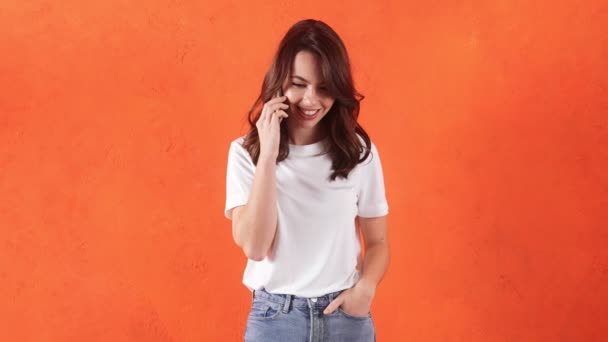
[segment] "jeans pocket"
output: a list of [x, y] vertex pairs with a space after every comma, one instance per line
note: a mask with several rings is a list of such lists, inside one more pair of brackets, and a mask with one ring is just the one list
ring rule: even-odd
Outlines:
[[350, 319], [361, 320], [365, 320], [370, 318], [371, 316], [371, 312], [367, 312], [369, 313], [365, 316], [357, 316], [346, 313], [342, 308], [338, 307], [337, 311], [345, 317]]
[[257, 298], [253, 300], [250, 313], [248, 318], [259, 320], [273, 319], [279, 316], [281, 312], [281, 308], [280, 304]]

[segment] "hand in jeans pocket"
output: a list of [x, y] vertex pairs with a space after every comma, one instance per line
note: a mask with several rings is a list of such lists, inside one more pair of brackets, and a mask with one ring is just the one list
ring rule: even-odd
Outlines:
[[324, 314], [330, 314], [335, 310], [339, 308], [346, 315], [354, 317], [368, 317], [369, 315], [371, 304], [373, 299], [374, 291], [361, 286], [356, 286], [344, 291], [330, 303], [324, 311]]

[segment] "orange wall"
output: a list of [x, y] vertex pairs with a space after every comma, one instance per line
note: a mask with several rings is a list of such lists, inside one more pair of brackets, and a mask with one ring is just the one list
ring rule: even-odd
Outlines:
[[2, 1], [0, 14], [0, 341], [241, 341], [251, 295], [240, 283], [245, 259], [231, 239], [229, 222], [223, 217], [225, 169], [229, 142], [245, 130], [245, 112], [254, 100], [278, 40], [294, 21], [312, 16], [326, 21], [343, 37], [351, 53], [357, 86], [365, 96], [360, 119], [378, 146], [383, 159], [389, 203], [393, 260], [372, 307], [380, 341], [608, 341], [608, 287], [608, 6], [606, 1], [476, 1], [472, 2], [270, 1], [264, 6], [241, 1], [86, 1], [65, 1]]

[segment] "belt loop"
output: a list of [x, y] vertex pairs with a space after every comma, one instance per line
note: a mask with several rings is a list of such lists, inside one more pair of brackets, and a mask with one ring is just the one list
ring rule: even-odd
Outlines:
[[292, 298], [292, 295], [287, 293], [285, 301], [283, 308], [283, 313], [288, 313], [290, 306]]

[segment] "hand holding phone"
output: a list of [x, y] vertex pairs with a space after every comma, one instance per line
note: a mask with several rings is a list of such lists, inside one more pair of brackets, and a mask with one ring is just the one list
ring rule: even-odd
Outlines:
[[256, 126], [260, 142], [260, 158], [267, 158], [275, 160], [278, 155], [278, 152], [280, 140], [280, 124], [283, 119], [288, 117], [286, 111], [290, 106], [286, 103], [287, 97], [282, 95], [281, 89], [276, 94], [276, 96], [264, 104], [260, 117], [256, 123]]

